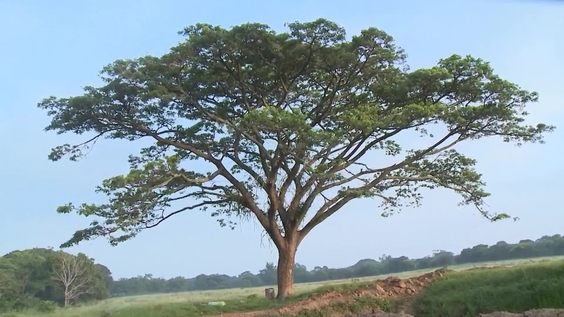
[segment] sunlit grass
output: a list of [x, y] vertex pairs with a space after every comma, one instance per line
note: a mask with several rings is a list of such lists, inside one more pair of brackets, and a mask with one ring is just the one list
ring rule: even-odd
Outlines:
[[564, 308], [564, 261], [552, 261], [545, 263], [527, 264], [509, 268], [498, 268], [448, 273], [441, 279], [430, 285], [422, 295], [417, 298], [414, 308], [417, 317], [474, 317], [481, 313], [490, 313], [496, 311], [505, 311], [519, 313], [532, 309], [549, 308]]

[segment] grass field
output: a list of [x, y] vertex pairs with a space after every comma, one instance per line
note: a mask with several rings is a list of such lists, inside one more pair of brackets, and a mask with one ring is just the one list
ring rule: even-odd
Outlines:
[[[534, 307], [553, 305], [564, 305], [564, 261], [554, 262], [564, 257], [517, 260], [479, 263], [453, 266], [448, 268], [457, 271], [465, 271], [449, 273], [444, 279], [433, 284], [417, 302], [418, 317], [475, 316], [474, 312], [478, 311], [484, 313], [489, 310], [504, 307], [519, 309], [528, 305]], [[249, 311], [273, 308], [280, 304], [262, 299], [265, 286], [256, 288], [234, 289], [134, 296], [113, 298], [90, 305], [58, 310], [54, 315], [58, 317], [137, 317], [152, 316], [183, 317], [207, 315], [239, 311]], [[356, 279], [354, 283], [350, 279], [311, 283], [296, 284], [295, 288], [298, 295], [290, 301], [296, 301], [321, 288], [352, 288], [371, 280], [386, 278], [389, 274]], [[391, 275], [403, 278], [418, 276], [433, 270], [418, 270]], [[26, 317], [45, 316], [45, 314], [30, 311], [25, 313], [0, 315], [4, 317], [28, 316]], [[501, 300], [493, 304], [485, 300], [497, 294], [505, 297], [508, 302]], [[226, 301], [226, 306], [211, 306], [199, 305], [211, 301]], [[466, 270], [476, 268], [494, 267], [496, 266], [513, 267], [487, 270]], [[523, 296], [531, 296], [537, 294], [527, 301], [523, 300]], [[549, 278], [556, 274], [553, 283]], [[509, 305], [514, 299], [518, 300], [515, 304]], [[469, 302], [464, 305], [458, 305], [462, 301]], [[558, 296], [562, 299], [558, 301], [554, 296]]]
[[417, 317], [475, 317], [482, 313], [489, 313], [497, 311], [505, 311], [519, 313], [532, 309], [549, 308], [564, 308], [564, 261], [551, 261], [542, 263], [526, 264], [508, 268], [465, 271], [449, 273], [431, 285], [416, 299], [414, 312]]

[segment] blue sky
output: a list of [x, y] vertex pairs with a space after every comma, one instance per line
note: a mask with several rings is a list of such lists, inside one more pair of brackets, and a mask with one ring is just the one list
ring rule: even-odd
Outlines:
[[[50, 95], [62, 97], [81, 93], [81, 86], [101, 84], [97, 74], [103, 66], [117, 59], [162, 54], [182, 39], [176, 32], [191, 24], [205, 22], [226, 27], [247, 22], [264, 22], [281, 31], [285, 22], [313, 20], [322, 16], [341, 24], [351, 35], [369, 26], [381, 28], [395, 37], [397, 43], [407, 51], [412, 68], [432, 66], [439, 59], [454, 54], [471, 54], [488, 60], [500, 75], [540, 94], [540, 102], [531, 107], [531, 119], [564, 127], [564, 89], [561, 75], [564, 71], [564, 5], [549, 1], [358, 0], [338, 1], [233, 1], [127, 0], [71, 1], [9, 0], [0, 2], [0, 71], [0, 127], [2, 155], [0, 165], [0, 255], [15, 249], [57, 246], [89, 221], [78, 216], [55, 214], [56, 206], [68, 202], [99, 202], [92, 190], [105, 178], [127, 172], [126, 156], [136, 149], [130, 145], [111, 141], [100, 143], [87, 159], [77, 163], [65, 161], [54, 163], [47, 160], [50, 148], [77, 138], [42, 132], [50, 119], [36, 107], [37, 102]], [[481, 243], [491, 244], [501, 240], [510, 242], [562, 232], [564, 196], [563, 191], [564, 165], [560, 163], [562, 153], [562, 129], [548, 136], [546, 145], [528, 145], [520, 149], [491, 139], [470, 144], [464, 148], [465, 153], [477, 158], [492, 196], [488, 201], [491, 210], [517, 216], [522, 220], [491, 224], [478, 216], [474, 210], [456, 206], [457, 196], [440, 190], [429, 193], [422, 208], [409, 210], [390, 218], [380, 218], [375, 201], [358, 201], [346, 207], [312, 232], [301, 245], [296, 259], [310, 268], [319, 265], [334, 267], [348, 266], [363, 258], [377, 258], [381, 255], [420, 257], [439, 249], [459, 252], [462, 248]], [[149, 273], [164, 277], [217, 273], [237, 274], [246, 270], [257, 271], [268, 261], [275, 261], [277, 253], [262, 237], [258, 224], [248, 223], [233, 231], [221, 228], [207, 213], [195, 212], [182, 215], [117, 247], [112, 247], [103, 240], [87, 242], [73, 248], [70, 252], [84, 252], [110, 268], [116, 278]]]

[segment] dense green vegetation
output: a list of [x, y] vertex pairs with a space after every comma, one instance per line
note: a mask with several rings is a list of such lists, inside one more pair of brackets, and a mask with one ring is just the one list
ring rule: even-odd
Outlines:
[[545, 263], [524, 265], [510, 268], [477, 269], [446, 274], [444, 278], [430, 285], [426, 291], [417, 300], [414, 307], [416, 316], [421, 317], [474, 317], [482, 313], [490, 313], [496, 311], [505, 311], [519, 313], [532, 309], [547, 308], [564, 308], [564, 261], [559, 261]]
[[[465, 249], [458, 255], [444, 251], [436, 252], [430, 256], [418, 259], [410, 259], [406, 257], [395, 258], [384, 256], [377, 260], [365, 259], [350, 267], [338, 269], [319, 267], [309, 270], [303, 265], [296, 264], [295, 282], [300, 283], [362, 277], [460, 264], [550, 256], [564, 255], [564, 237], [558, 235], [542, 237], [536, 240], [523, 240], [515, 244], [500, 242], [490, 246], [480, 245]], [[171, 279], [155, 278], [149, 274], [138, 277], [113, 280], [109, 269], [80, 254], [78, 258], [85, 266], [80, 278], [90, 275], [92, 279], [88, 282], [88, 291], [70, 300], [70, 304], [74, 304], [105, 299], [111, 294], [117, 296], [157, 293], [172, 293], [186, 291], [207, 290], [272, 285], [276, 284], [276, 267], [271, 263], [267, 263], [266, 268], [255, 274], [246, 271], [238, 276], [217, 275], [200, 275], [193, 278], [176, 277]], [[14, 251], [0, 258], [0, 312], [31, 309], [50, 310], [54, 308], [53, 303], [64, 307], [65, 301], [64, 285], [55, 279], [56, 271], [60, 266], [57, 261], [63, 253], [47, 249], [32, 249], [23, 251]], [[171, 304], [157, 309], [165, 311], [177, 309], [181, 311], [188, 309], [196, 309], [200, 312], [207, 311], [218, 311], [218, 307], [198, 307], [191, 305]], [[244, 306], [236, 305], [240, 309], [251, 310], [259, 306], [265, 308], [276, 304], [247, 299]], [[128, 308], [132, 315], [136, 309], [140, 311], [144, 308]], [[532, 283], [540, 275], [531, 275]]]
[[111, 272], [103, 265], [97, 264], [83, 254], [73, 255], [60, 251], [48, 249], [37, 248], [28, 250], [11, 252], [0, 258], [0, 312], [33, 308], [43, 311], [53, 311], [57, 305], [64, 306], [78, 303], [104, 299], [109, 297], [109, 291], [112, 286]]

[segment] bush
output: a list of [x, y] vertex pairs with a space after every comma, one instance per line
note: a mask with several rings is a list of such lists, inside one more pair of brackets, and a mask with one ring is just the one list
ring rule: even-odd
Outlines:
[[57, 304], [56, 303], [52, 301], [48, 301], [44, 300], [39, 303], [37, 307], [37, 311], [44, 313], [50, 313], [54, 312], [57, 308]]
[[30, 294], [26, 293], [17, 298], [13, 303], [11, 309], [11, 310], [18, 311], [23, 311], [37, 307], [40, 303], [41, 301], [37, 298]]

